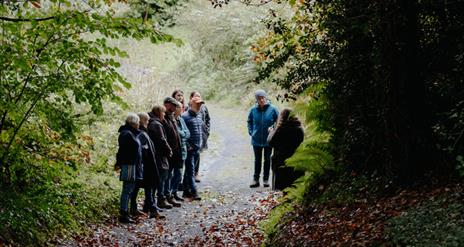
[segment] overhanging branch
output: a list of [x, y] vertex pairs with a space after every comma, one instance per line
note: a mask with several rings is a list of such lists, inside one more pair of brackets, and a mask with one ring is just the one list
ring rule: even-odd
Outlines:
[[39, 21], [43, 21], [50, 20], [56, 18], [55, 16], [48, 17], [42, 18], [33, 19], [17, 18], [13, 18], [0, 16], [0, 20], [15, 22], [22, 22]]

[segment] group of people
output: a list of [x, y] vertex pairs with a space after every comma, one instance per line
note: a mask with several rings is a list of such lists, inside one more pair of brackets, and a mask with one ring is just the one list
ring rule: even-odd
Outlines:
[[255, 92], [256, 104], [250, 109], [247, 122], [248, 128], [248, 132], [251, 137], [251, 143], [253, 147], [255, 159], [253, 181], [250, 185], [252, 189], [260, 186], [260, 180], [261, 168], [263, 165], [263, 187], [270, 187], [269, 180], [270, 172], [272, 163], [272, 189], [277, 190], [282, 190], [292, 185], [299, 176], [304, 175], [290, 167], [285, 166], [285, 160], [293, 155], [298, 146], [302, 143], [304, 136], [304, 132], [301, 123], [289, 108], [284, 108], [280, 114], [276, 107], [267, 99], [267, 95], [265, 91], [260, 89]]
[[[118, 141], [119, 147], [116, 157], [116, 166], [120, 171], [120, 179], [123, 183], [120, 201], [120, 212], [119, 221], [125, 223], [134, 222], [130, 217], [144, 214], [137, 209], [137, 197], [139, 190], [143, 187], [145, 196], [143, 211], [149, 214], [150, 218], [165, 218], [159, 213], [164, 209], [170, 209], [174, 207], [180, 207], [185, 200], [201, 200], [196, 187], [196, 183], [200, 182], [199, 175], [200, 152], [207, 148], [207, 141], [210, 129], [210, 115], [198, 91], [191, 92], [188, 104], [184, 103], [184, 93], [180, 90], [175, 90], [170, 97], [165, 98], [162, 105], [156, 105], [147, 113], [129, 113], [126, 118], [125, 124], [120, 127]], [[285, 167], [285, 160], [291, 157], [304, 138], [304, 133], [301, 123], [288, 107], [279, 112], [275, 106], [270, 103], [264, 90], [257, 90], [255, 94], [256, 104], [250, 109], [247, 122], [255, 157], [253, 181], [250, 187], [255, 188], [260, 186], [261, 169], [263, 164], [263, 187], [270, 187], [269, 181], [270, 171], [272, 166], [272, 189], [277, 190], [282, 190], [292, 185], [295, 180], [302, 174], [289, 167]], [[181, 186], [184, 194], [178, 195]], [[184, 165], [185, 169], [182, 175]]]
[[[120, 127], [118, 141], [119, 147], [116, 157], [116, 168], [120, 170], [120, 179], [123, 183], [120, 201], [120, 212], [119, 221], [123, 223], [133, 223], [132, 216], [138, 216], [143, 214], [137, 207], [137, 196], [140, 189], [144, 189], [144, 199], [143, 212], [149, 213], [149, 218], [166, 218], [159, 213], [164, 209], [170, 209], [174, 207], [180, 207], [183, 200], [201, 200], [195, 184], [199, 182], [200, 151], [207, 148], [207, 143], [210, 127], [210, 118], [208, 110], [199, 92], [195, 91], [191, 93], [188, 104], [184, 103], [184, 93], [180, 90], [175, 90], [170, 97], [165, 98], [162, 105], [154, 105], [149, 113], [129, 113], [126, 118], [125, 124]], [[176, 194], [180, 189], [184, 190], [182, 196]], [[182, 175], [182, 170], [185, 165], [185, 170]]]

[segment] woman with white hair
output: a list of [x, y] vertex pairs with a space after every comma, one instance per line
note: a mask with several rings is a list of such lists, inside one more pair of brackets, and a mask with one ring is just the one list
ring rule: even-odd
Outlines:
[[140, 133], [139, 129], [139, 118], [137, 114], [133, 113], [129, 113], [126, 118], [125, 124], [120, 127], [118, 131], [120, 133], [118, 140], [119, 148], [116, 157], [116, 167], [120, 169], [120, 179], [123, 183], [120, 201], [120, 212], [119, 221], [122, 223], [133, 223], [132, 219], [129, 217], [128, 206], [130, 198], [136, 185], [136, 181], [143, 179], [142, 155], [141, 144], [138, 137]]

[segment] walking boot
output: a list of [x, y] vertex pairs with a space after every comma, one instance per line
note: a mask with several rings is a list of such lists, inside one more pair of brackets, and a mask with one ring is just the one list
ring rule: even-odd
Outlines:
[[184, 199], [178, 196], [177, 193], [174, 193], [173, 196], [175, 200], [179, 202], [183, 202], [184, 200]]
[[196, 183], [200, 183], [201, 182], [199, 174], [198, 173], [196, 174], [195, 175], [194, 179]]
[[177, 202], [173, 197], [174, 196], [171, 196], [167, 198], [167, 202], [170, 204], [174, 207], [181, 207], [181, 203]]
[[182, 197], [185, 198], [191, 198], [192, 195], [191, 194], [189, 191], [184, 190], [183, 193]]
[[[143, 208], [143, 212], [145, 213], [149, 213], [150, 211], [150, 207], [148, 205], [144, 205]], [[156, 209], [159, 212], [163, 212], [163, 210], [156, 205], [156, 200], [155, 202], [152, 206], [152, 208]]]
[[260, 186], [260, 185], [258, 180], [254, 180], [252, 184], [250, 184], [250, 188], [255, 188]]
[[268, 179], [264, 180], [263, 181], [263, 187], [269, 187], [270, 185]]
[[201, 199], [201, 197], [197, 194], [199, 193], [193, 193], [192, 196], [192, 200], [200, 201]]
[[163, 215], [159, 214], [159, 212], [155, 209], [153, 210], [151, 210], [149, 216], [149, 218], [156, 218], [158, 220], [167, 218]]
[[137, 209], [131, 209], [130, 211], [130, 215], [134, 217], [136, 217], [141, 216], [146, 214], [143, 213]]
[[173, 206], [166, 201], [166, 199], [158, 199], [158, 201], [157, 206], [164, 209], [172, 209]]
[[119, 221], [119, 222], [124, 223], [134, 223], [134, 221], [129, 217], [129, 213], [126, 211], [124, 211], [120, 210]]

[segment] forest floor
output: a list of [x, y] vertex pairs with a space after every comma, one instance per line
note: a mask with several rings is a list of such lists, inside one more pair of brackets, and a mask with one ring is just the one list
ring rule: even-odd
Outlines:
[[[162, 214], [167, 218], [163, 220], [150, 219], [146, 216], [138, 217], [135, 224], [119, 224], [116, 215], [104, 224], [91, 226], [94, 232], [91, 236], [83, 237], [76, 237], [65, 245], [74, 246], [187, 246], [236, 245], [260, 246], [264, 237], [262, 232], [258, 229], [258, 224], [277, 203], [277, 198], [281, 195], [266, 188], [249, 189], [249, 184], [252, 179], [253, 165], [253, 156], [246, 128], [246, 111], [235, 109], [226, 109], [210, 104], [208, 106], [212, 119], [212, 130], [209, 142], [209, 149], [202, 153], [200, 170], [201, 182], [197, 184], [202, 201], [184, 202], [181, 207], [168, 210], [163, 210]], [[138, 197], [140, 210], [143, 199], [141, 192]]]
[[316, 186], [318, 192], [314, 193], [313, 201], [304, 206], [299, 205], [281, 219], [278, 227], [267, 241], [269, 246], [464, 246], [464, 206], [463, 202], [464, 194], [464, 186], [458, 181], [450, 181], [446, 182], [429, 180], [423, 183], [406, 188], [391, 189], [387, 194], [376, 191], [380, 184], [375, 178], [361, 179], [355, 175], [346, 174], [343, 178]]

